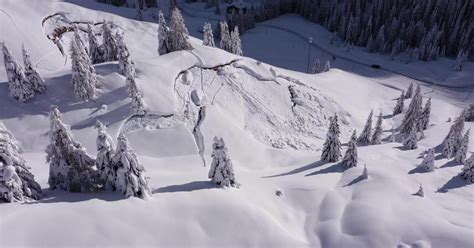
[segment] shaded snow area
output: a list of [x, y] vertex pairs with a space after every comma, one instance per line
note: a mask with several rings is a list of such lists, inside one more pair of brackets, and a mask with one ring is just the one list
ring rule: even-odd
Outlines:
[[[467, 105], [474, 102], [472, 72], [445, 75], [446, 86], [433, 85], [387, 71], [347, 69], [352, 66], [338, 57], [335, 68], [319, 74], [303, 74], [307, 54], [300, 55], [304, 46], [294, 37], [285, 42], [283, 31], [259, 25], [242, 36], [244, 56], [237, 56], [216, 48], [202, 46], [202, 34], [196, 31], [207, 21], [219, 18], [204, 8], [204, 4], [181, 4], [187, 11], [182, 12], [191, 34], [190, 41], [194, 49], [158, 56], [157, 25], [149, 16], [153, 9], [146, 11], [147, 21], [135, 21], [135, 9], [109, 6], [92, 0], [0, 0], [0, 41], [4, 39], [17, 61], [21, 63], [21, 44], [29, 49], [32, 61], [45, 80], [47, 90], [23, 104], [10, 97], [3, 59], [0, 55], [0, 119], [24, 147], [22, 155], [43, 190], [44, 197], [37, 201], [0, 204], [0, 247], [353, 247], [474, 248], [474, 187], [459, 176], [463, 165], [442, 156], [442, 143], [455, 119]], [[50, 141], [48, 134], [50, 127], [48, 113], [52, 104], [58, 105], [64, 123], [70, 125], [74, 139], [82, 145], [94, 159], [97, 154], [97, 120], [102, 121], [114, 142], [120, 133], [125, 133], [131, 148], [145, 168], [151, 192], [150, 199], [126, 198], [117, 192], [72, 193], [48, 189], [49, 170], [45, 150]], [[134, 115], [124, 76], [120, 75], [117, 61], [94, 64], [99, 83], [96, 100], [81, 101], [74, 94], [71, 82], [71, 60], [69, 56], [70, 31], [62, 35], [61, 44], [66, 56], [62, 55], [56, 44], [46, 37], [52, 27], [42, 28], [43, 17], [59, 12], [63, 18], [57, 22], [114, 23], [114, 31], [121, 31], [135, 65], [137, 86], [148, 109], [146, 115]], [[382, 112], [382, 144], [358, 146], [358, 166], [344, 170], [341, 164], [319, 161], [331, 117], [338, 113], [343, 156], [354, 129], [360, 135], [371, 109], [374, 113], [374, 125]], [[423, 107], [431, 96], [432, 109], [429, 125], [416, 149], [407, 150], [398, 131], [412, 98], [404, 100], [404, 113], [392, 116], [398, 96], [412, 83], [420, 84]], [[220, 188], [211, 183], [208, 177], [215, 135], [223, 138], [239, 187]], [[415, 67], [388, 62], [381, 56], [354, 49], [348, 57], [392, 66], [399, 71], [412, 75], [419, 68], [422, 79], [439, 80], [442, 70], [429, 79], [429, 72], [452, 62], [449, 58], [431, 62], [417, 62]], [[295, 32], [312, 29], [313, 25], [293, 16], [285, 16], [264, 24], [291, 28]], [[417, 169], [427, 150], [434, 148], [434, 171], [424, 173]], [[328, 48], [322, 40], [315, 38], [314, 43], [342, 56], [342, 48]], [[463, 130], [474, 129], [474, 122], [466, 122]], [[415, 194], [421, 185], [424, 191], [424, 197]], [[362, 177], [365, 164], [369, 178]], [[468, 146], [469, 153], [474, 151], [472, 140]], [[392, 142], [392, 127], [398, 133]], [[459, 85], [449, 86], [458, 77]], [[472, 68], [472, 63], [467, 62], [465, 68]]]

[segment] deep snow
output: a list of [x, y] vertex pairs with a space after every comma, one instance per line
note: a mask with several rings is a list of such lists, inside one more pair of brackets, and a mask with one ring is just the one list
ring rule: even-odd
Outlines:
[[[39, 183], [46, 189], [46, 197], [38, 202], [0, 205], [0, 240], [5, 247], [24, 246], [60, 247], [64, 246], [221, 247], [393, 247], [404, 244], [414, 247], [474, 247], [473, 230], [474, 198], [472, 185], [467, 185], [456, 176], [461, 170], [461, 166], [440, 157], [438, 148], [435, 164], [438, 169], [431, 173], [418, 173], [414, 169], [421, 161], [422, 152], [441, 143], [451, 124], [446, 119], [456, 117], [465, 104], [473, 101], [474, 96], [466, 97], [471, 88], [455, 89], [437, 87], [434, 92], [430, 84], [421, 84], [424, 100], [433, 96], [431, 124], [417, 150], [404, 151], [400, 138], [396, 144], [387, 141], [392, 125], [396, 127], [401, 123], [402, 114], [391, 118], [391, 113], [401, 89], [406, 89], [412, 80], [402, 76], [375, 72], [369, 75], [333, 69], [329, 72], [313, 75], [282, 69], [295, 55], [281, 47], [265, 44], [262, 39], [281, 42], [281, 31], [259, 27], [243, 35], [244, 54], [266, 62], [232, 55], [215, 48], [202, 47], [200, 39], [192, 38], [192, 44], [196, 49], [191, 52], [176, 52], [161, 57], [156, 54], [156, 24], [131, 20], [120, 16], [134, 17], [133, 9], [117, 8], [88, 1], [1, 0], [0, 26], [1, 34], [19, 61], [22, 41], [29, 50], [48, 86], [46, 93], [24, 104], [9, 97], [3, 63], [0, 58], [0, 119], [24, 145], [26, 158]], [[135, 198], [126, 199], [115, 193], [76, 194], [47, 190], [48, 166], [44, 163], [49, 123], [47, 115], [50, 104], [57, 104], [64, 115], [64, 121], [71, 125], [76, 139], [86, 147], [91, 154], [95, 154], [96, 118], [107, 124], [109, 133], [115, 138], [121, 130], [127, 132], [132, 147], [146, 167], [154, 197], [147, 201]], [[70, 83], [70, 65], [46, 37], [40, 23], [42, 18], [58, 11], [65, 12], [70, 20], [94, 21], [111, 20], [126, 32], [125, 39], [135, 62], [138, 74], [137, 82], [152, 115], [141, 119], [131, 116], [124, 79], [117, 71], [117, 63], [104, 63], [95, 66], [101, 82], [99, 97], [95, 102], [81, 102], [74, 97]], [[371, 109], [384, 112], [384, 144], [359, 148], [359, 166], [341, 173], [338, 164], [318, 162], [330, 115], [338, 112], [342, 121], [342, 144], [347, 142], [354, 128], [360, 131]], [[215, 135], [225, 138], [240, 188], [221, 189], [213, 187], [207, 180], [212, 140]], [[276, 25], [316, 25], [299, 23], [298, 18], [290, 16], [271, 21]], [[255, 51], [260, 47], [282, 51], [282, 55], [272, 58], [270, 52], [258, 56]], [[202, 136], [193, 134], [199, 118], [199, 108], [205, 106], [205, 116], [198, 129]], [[413, 68], [439, 68], [447, 61], [424, 63]], [[359, 180], [364, 164], [368, 167], [370, 180]], [[204, 20], [184, 15], [186, 20], [200, 27]], [[413, 196], [421, 183], [426, 197]], [[208, 167], [204, 167], [198, 152], [201, 148]], [[296, 100], [290, 93], [288, 86], [296, 87]], [[472, 75], [465, 73], [466, 82], [473, 80]], [[400, 65], [403, 73], [413, 73]], [[474, 128], [474, 123], [467, 123], [466, 128]], [[190, 28], [191, 34], [200, 37]], [[187, 101], [189, 111], [184, 111]]]

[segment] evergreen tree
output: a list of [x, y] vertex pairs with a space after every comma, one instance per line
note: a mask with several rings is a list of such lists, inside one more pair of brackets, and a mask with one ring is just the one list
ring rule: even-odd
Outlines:
[[380, 112], [378, 117], [376, 125], [370, 142], [372, 145], [381, 144], [382, 142], [382, 135], [383, 131], [382, 127], [383, 117], [382, 112]]
[[465, 61], [466, 56], [463, 51], [464, 50], [460, 50], [457, 55], [455, 63], [453, 67], [454, 70], [457, 71], [462, 71], [463, 69], [464, 63], [464, 59]]
[[341, 144], [339, 139], [340, 131], [338, 121], [338, 117], [337, 112], [332, 119], [330, 121], [329, 128], [326, 136], [326, 140], [323, 146], [322, 154], [320, 159], [326, 161], [331, 162], [337, 162], [341, 156]]
[[97, 169], [100, 182], [105, 190], [110, 191], [115, 191], [115, 180], [117, 176], [112, 159], [114, 156], [115, 145], [113, 140], [106, 130], [106, 126], [101, 122], [97, 119], [96, 128], [98, 129], [98, 133], [96, 141], [97, 151], [97, 157], [95, 163]]
[[406, 136], [404, 141], [403, 144], [407, 149], [417, 149], [417, 144], [418, 140], [417, 133], [417, 129], [414, 123], [413, 126], [410, 130], [410, 133]]
[[472, 103], [467, 107], [466, 107], [464, 111], [465, 113], [465, 121], [468, 122], [474, 122], [474, 103]]
[[43, 79], [37, 70], [33, 66], [29, 55], [28, 52], [24, 46], [23, 44], [22, 46], [23, 60], [25, 68], [25, 76], [32, 86], [34, 91], [41, 93], [45, 91], [46, 87], [45, 83]]
[[135, 71], [135, 66], [130, 54], [129, 50], [124, 41], [123, 35], [119, 34], [116, 35], [117, 41], [117, 53], [119, 69], [120, 74], [124, 75], [125, 76], [130, 75], [135, 76], [136, 72]]
[[467, 151], [469, 146], [469, 142], [470, 130], [468, 130], [465, 134], [463, 138], [460, 146], [456, 153], [455, 160], [455, 161], [463, 164], [467, 156]]
[[112, 33], [111, 26], [112, 25], [108, 23], [104, 23], [102, 26], [102, 36], [103, 42], [102, 46], [104, 53], [104, 61], [116, 61], [117, 59], [117, 42], [116, 38]]
[[34, 176], [31, 172], [26, 160], [21, 157], [22, 148], [18, 140], [16, 140], [12, 133], [8, 130], [2, 122], [0, 122], [0, 201], [13, 202], [11, 201], [37, 200], [41, 198], [42, 194], [41, 186], [35, 181]]
[[238, 185], [234, 174], [232, 162], [228, 154], [228, 151], [222, 138], [214, 137], [213, 151], [211, 156], [213, 160], [211, 166], [208, 176], [212, 181], [214, 183], [220, 186], [227, 187], [233, 187]]
[[348, 143], [348, 147], [341, 163], [345, 168], [347, 168], [356, 167], [358, 163], [357, 143], [357, 138], [356, 131], [355, 129], [354, 131], [349, 142]]
[[426, 130], [428, 129], [430, 116], [431, 110], [431, 96], [426, 103], [425, 106], [422, 111], [421, 114], [419, 121], [420, 126], [419, 129], [420, 130]]
[[160, 9], [159, 13], [158, 28], [158, 54], [161, 55], [167, 54], [169, 52], [168, 43], [168, 36], [169, 28], [168, 28], [162, 11]]
[[56, 106], [51, 106], [50, 117], [50, 132], [49, 130], [50, 144], [46, 147], [47, 161], [50, 165], [50, 169], [48, 182], [51, 189], [59, 189], [72, 192], [79, 192], [92, 191], [97, 187], [96, 182], [96, 173], [94, 169], [95, 161], [86, 151], [82, 145], [74, 140], [70, 127], [61, 121], [61, 114]]
[[211, 24], [206, 22], [203, 29], [204, 33], [203, 44], [205, 46], [215, 47], [215, 43], [212, 29]]
[[96, 99], [96, 88], [98, 81], [96, 76], [94, 67], [93, 67], [89, 57], [86, 53], [82, 43], [82, 41], [76, 28], [73, 39], [71, 42], [71, 53], [72, 75], [71, 82], [73, 86], [75, 95], [82, 100], [92, 99]]
[[373, 111], [371, 111], [367, 119], [367, 121], [365, 125], [363, 130], [357, 140], [358, 143], [361, 144], [369, 144], [371, 136], [372, 127], [372, 123]]
[[232, 42], [231, 37], [227, 23], [225, 21], [221, 21], [223, 22], [220, 22], [220, 27], [221, 31], [220, 38], [220, 48], [228, 52], [232, 52]]
[[460, 115], [455, 121], [452, 125], [448, 134], [444, 140], [443, 143], [443, 148], [442, 153], [445, 157], [450, 158], [455, 154], [456, 154], [462, 144], [464, 128], [464, 110]]
[[404, 108], [404, 91], [402, 91], [401, 95], [397, 100], [396, 106], [395, 107], [393, 111], [393, 116], [397, 115], [402, 113]]
[[235, 26], [233, 31], [231, 33], [231, 37], [232, 53], [236, 54], [237, 55], [242, 56], [243, 54], [242, 50], [242, 46], [239, 31], [238, 26]]
[[143, 98], [141, 92], [140, 92], [133, 76], [134, 75], [127, 75], [126, 79], [126, 83], [128, 91], [129, 98], [131, 99], [131, 107], [135, 115], [145, 115], [147, 111], [147, 108], [144, 102], [143, 103]]
[[414, 95], [406, 112], [401, 126], [400, 132], [404, 134], [408, 134], [411, 132], [411, 128], [415, 128], [418, 129], [419, 127], [420, 116], [422, 108], [422, 99], [421, 92], [419, 84]]
[[22, 67], [15, 61], [8, 48], [4, 41], [1, 45], [2, 45], [4, 63], [8, 80], [9, 88], [9, 92], [10, 96], [22, 102], [25, 102], [30, 99], [34, 97], [34, 88], [32, 84], [28, 80], [25, 75]]
[[319, 59], [315, 59], [312, 69], [312, 73], [315, 74], [320, 73], [321, 71], [321, 64]]
[[138, 159], [136, 155], [132, 150], [129, 144], [127, 139], [123, 133], [120, 133], [117, 143], [117, 148], [113, 159], [114, 167], [118, 168], [117, 171], [117, 176], [115, 185], [116, 189], [127, 197], [139, 197], [143, 199], [149, 198], [151, 194], [150, 188], [148, 184], [147, 178], [145, 175], [145, 169]]
[[362, 179], [369, 179], [368, 170], [366, 166], [366, 164], [364, 164], [364, 168], [361, 176]]
[[170, 29], [168, 33], [168, 39], [169, 51], [171, 52], [183, 50], [190, 50], [194, 48], [191, 45], [188, 40], [188, 34], [189, 36], [188, 30], [185, 25], [184, 20], [179, 9], [173, 9], [170, 21]]
[[325, 66], [324, 72], [326, 72], [330, 71], [331, 67], [330, 62], [331, 61], [327, 60]]
[[88, 52], [92, 63], [95, 64], [104, 62], [104, 56], [99, 46], [96, 35], [95, 35], [91, 25], [89, 23], [88, 26], [87, 32], [88, 36], [88, 43], [89, 47]]
[[405, 99], [408, 99], [412, 97], [413, 95], [413, 84], [412, 82], [407, 90], [405, 95]]
[[468, 181], [468, 183], [474, 183], [474, 154], [471, 154], [470, 158], [468, 159], [464, 162], [464, 166], [460, 174], [460, 176], [464, 179]]
[[425, 171], [429, 172], [434, 171], [435, 167], [434, 168], [435, 153], [434, 149], [429, 149], [427, 153], [425, 155], [422, 162], [419, 166], [419, 167]]

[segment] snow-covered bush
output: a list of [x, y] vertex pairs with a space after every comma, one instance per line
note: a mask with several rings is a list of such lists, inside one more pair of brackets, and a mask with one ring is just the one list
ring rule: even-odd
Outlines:
[[346, 151], [342, 161], [341, 164], [346, 168], [356, 167], [358, 163], [357, 143], [357, 139], [356, 130], [354, 130], [350, 140], [347, 145], [348, 147]]
[[62, 122], [60, 113], [57, 106], [51, 106], [50, 115], [50, 132], [49, 130], [50, 144], [46, 147], [47, 161], [50, 166], [49, 177], [48, 182], [51, 189], [59, 189], [72, 192], [79, 192], [92, 191], [97, 187], [96, 182], [96, 173], [94, 165], [95, 161], [86, 151], [82, 145], [74, 140], [70, 127]]
[[151, 197], [151, 193], [145, 173], [145, 169], [138, 159], [136, 155], [132, 150], [125, 135], [121, 133], [118, 138], [117, 143], [117, 148], [113, 159], [114, 167], [117, 168], [117, 176], [115, 182], [115, 188], [123, 194], [128, 197], [135, 196], [144, 199]]
[[203, 45], [206, 46], [215, 47], [215, 43], [214, 39], [213, 32], [211, 24], [206, 22], [203, 28], [204, 34], [203, 41]]
[[167, 54], [169, 52], [168, 43], [168, 35], [169, 29], [167, 26], [165, 18], [162, 11], [160, 9], [159, 13], [158, 28], [158, 54], [161, 55]]
[[211, 157], [213, 158], [208, 176], [212, 181], [214, 183], [221, 186], [228, 187], [232, 186], [233, 187], [238, 185], [235, 179], [232, 162], [228, 154], [228, 152], [223, 139], [222, 138], [214, 137], [213, 150]]
[[96, 167], [98, 171], [98, 175], [100, 183], [105, 190], [110, 191], [114, 191], [115, 189], [116, 170], [114, 167], [113, 161], [112, 159], [114, 155], [115, 145], [113, 140], [106, 130], [106, 126], [101, 122], [97, 119], [96, 127], [98, 131], [96, 142], [97, 150], [97, 155], [95, 163]]
[[0, 122], [0, 197], [0, 201], [8, 201], [6, 202], [29, 200], [37, 200], [41, 198], [42, 192], [40, 185], [35, 180], [26, 161], [21, 156], [21, 152], [22, 152], [20, 143], [16, 140], [12, 133], [8, 130], [2, 122]]
[[394, 108], [393, 112], [393, 116], [397, 115], [402, 113], [404, 109], [404, 96], [405, 94], [403, 90], [401, 94], [401, 95], [397, 100], [397, 102]]
[[365, 125], [362, 132], [361, 133], [357, 140], [358, 143], [363, 144], [367, 144], [370, 142], [372, 129], [372, 123], [373, 111], [371, 111], [368, 117]]
[[424, 197], [424, 191], [422, 185], [420, 184], [418, 191], [415, 193], [413, 194], [421, 197]]
[[474, 183], [474, 154], [471, 154], [470, 158], [468, 159], [464, 162], [464, 166], [460, 174], [460, 176], [466, 180], [470, 183]]
[[45, 83], [43, 79], [32, 63], [29, 55], [24, 45], [22, 47], [23, 60], [25, 69], [25, 76], [32, 86], [34, 91], [41, 93], [45, 91], [46, 87]]
[[369, 142], [373, 145], [380, 144], [382, 143], [382, 136], [383, 130], [382, 128], [383, 116], [381, 111], [377, 119], [376, 125], [374, 129], [374, 131], [372, 135], [371, 142]]
[[334, 162], [338, 161], [341, 156], [341, 144], [339, 139], [340, 131], [338, 121], [338, 117], [337, 112], [332, 118], [330, 121], [329, 128], [327, 132], [326, 139], [325, 143], [324, 143], [321, 156], [321, 160], [327, 161], [330, 162]]
[[9, 88], [9, 92], [10, 96], [22, 102], [25, 102], [30, 99], [34, 97], [34, 88], [32, 84], [28, 80], [25, 75], [22, 67], [15, 60], [11, 54], [5, 42], [2, 42], [1, 46], [2, 46], [4, 62], [6, 72], [8, 80]]
[[81, 38], [78, 32], [76, 26], [73, 39], [70, 44], [71, 56], [71, 61], [72, 73], [71, 82], [73, 86], [75, 95], [82, 100], [95, 99], [97, 94], [96, 89], [98, 82], [95, 70], [88, 55], [87, 54]]
[[172, 12], [170, 21], [170, 25], [168, 35], [168, 42], [169, 48], [168, 46], [170, 52], [185, 50], [189, 50], [193, 49], [192, 45], [189, 42], [188, 38], [189, 32], [185, 25], [184, 20], [179, 9], [175, 8]]
[[425, 155], [422, 162], [419, 166], [422, 170], [429, 172], [434, 171], [435, 167], [434, 168], [435, 153], [434, 149], [429, 149]]

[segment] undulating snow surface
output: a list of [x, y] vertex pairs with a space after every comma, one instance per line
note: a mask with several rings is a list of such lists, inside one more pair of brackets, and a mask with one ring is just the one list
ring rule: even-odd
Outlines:
[[[403, 115], [391, 116], [397, 97], [413, 80], [400, 75], [370, 71], [348, 72], [338, 69], [312, 75], [281, 68], [277, 66], [303, 71], [302, 67], [292, 67], [292, 48], [303, 46], [296, 36], [284, 44], [285, 32], [260, 25], [242, 37], [244, 54], [266, 62], [230, 54], [219, 49], [201, 46], [201, 37], [190, 27], [193, 50], [157, 56], [157, 24], [132, 20], [134, 9], [112, 7], [90, 1], [0, 0], [0, 34], [20, 62], [22, 41], [47, 84], [46, 92], [23, 104], [8, 96], [8, 86], [2, 59], [0, 70], [0, 119], [24, 145], [24, 156], [45, 192], [44, 200], [22, 204], [0, 204], [0, 243], [2, 247], [51, 247], [78, 246], [117, 247], [121, 246], [162, 247], [397, 247], [473, 247], [474, 188], [457, 177], [462, 166], [441, 157], [439, 147], [452, 123], [446, 120], [457, 117], [467, 103], [473, 102], [471, 64], [465, 66], [466, 73], [445, 77], [445, 84], [461, 79], [462, 90], [421, 83], [423, 102], [432, 97], [431, 125], [415, 150], [404, 150], [399, 136], [395, 142], [390, 142], [391, 128], [400, 126]], [[47, 182], [49, 167], [45, 162], [45, 148], [48, 143], [49, 120], [47, 115], [51, 104], [57, 104], [63, 115], [63, 121], [71, 125], [75, 138], [85, 146], [90, 154], [96, 155], [96, 120], [102, 121], [115, 139], [120, 132], [125, 132], [134, 151], [146, 168], [153, 194], [151, 199], [123, 198], [119, 193], [71, 193], [48, 190]], [[125, 40], [137, 68], [136, 81], [150, 110], [145, 117], [132, 116], [124, 78], [119, 72], [116, 61], [95, 65], [100, 81], [97, 101], [82, 102], [74, 96], [71, 83], [70, 60], [63, 57], [56, 46], [46, 38], [41, 22], [43, 17], [59, 12], [72, 21], [114, 21], [125, 34]], [[383, 113], [383, 141], [381, 145], [359, 147], [359, 166], [342, 172], [338, 163], [320, 163], [320, 149], [324, 141], [330, 116], [339, 113], [343, 145], [348, 141], [353, 130], [361, 131], [370, 111]], [[214, 136], [224, 137], [240, 188], [216, 188], [207, 179]], [[445, 59], [435, 62], [417, 62], [413, 66], [388, 63], [399, 71], [428, 80], [431, 70], [451, 70], [443, 68], [452, 61]], [[288, 26], [296, 33], [317, 24], [304, 22], [293, 15], [272, 20], [268, 25]], [[419, 174], [415, 169], [421, 162], [423, 152], [436, 146], [435, 172]], [[369, 63], [385, 63], [383, 57], [353, 50], [346, 56]], [[203, 26], [205, 20], [183, 13], [189, 26]], [[339, 48], [326, 47], [325, 35], [314, 41], [337, 55], [342, 53]], [[369, 173], [369, 180], [360, 180], [365, 163]], [[425, 197], [413, 196], [422, 183]], [[64, 36], [64, 46], [66, 54], [71, 34]], [[314, 37], [326, 31], [314, 29]], [[472, 122], [466, 124], [466, 130], [474, 127]], [[347, 69], [348, 64], [341, 63], [340, 68]], [[438, 72], [431, 80], [440, 80]]]

